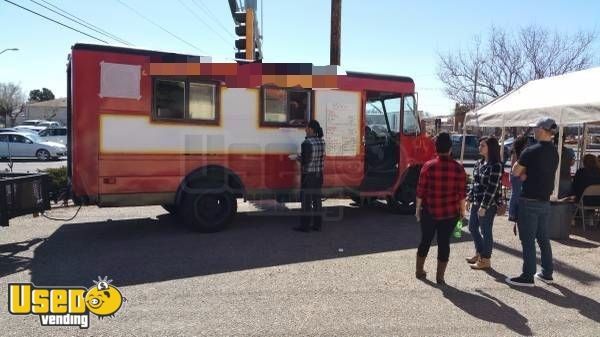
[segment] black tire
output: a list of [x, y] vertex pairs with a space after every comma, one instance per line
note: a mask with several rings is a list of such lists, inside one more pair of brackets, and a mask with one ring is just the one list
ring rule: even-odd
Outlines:
[[402, 185], [398, 189], [393, 197], [387, 198], [387, 205], [392, 211], [399, 214], [408, 215], [415, 214], [416, 206], [416, 191], [420, 170], [416, 169], [411, 169], [407, 174]]
[[195, 231], [206, 233], [212, 233], [221, 231], [227, 227], [234, 217], [237, 211], [237, 201], [233, 194], [227, 191], [223, 191], [211, 192], [201, 192], [185, 195], [181, 204], [178, 212], [183, 216], [183, 220], [186, 226]]
[[36, 151], [36, 157], [38, 160], [47, 161], [51, 159], [51, 155], [50, 155], [49, 151], [48, 151], [44, 149], [40, 149]]
[[365, 207], [372, 206], [373, 204], [376, 200], [376, 198], [372, 197], [360, 197], [354, 196], [350, 198], [354, 203], [356, 206], [361, 207]]

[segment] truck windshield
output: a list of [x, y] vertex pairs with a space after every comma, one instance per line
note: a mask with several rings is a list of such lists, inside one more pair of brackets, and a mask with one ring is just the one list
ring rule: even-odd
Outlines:
[[[397, 134], [400, 130], [400, 121], [401, 101], [400, 97], [384, 98], [380, 98], [367, 102], [366, 111], [366, 124], [379, 135], [383, 135], [391, 132]], [[389, 124], [389, 129], [386, 120], [386, 114], [387, 116], [387, 121]]]
[[385, 116], [382, 103], [381, 101], [368, 101], [366, 108], [366, 122], [367, 126], [379, 136], [384, 136], [388, 131], [387, 125], [385, 120]]

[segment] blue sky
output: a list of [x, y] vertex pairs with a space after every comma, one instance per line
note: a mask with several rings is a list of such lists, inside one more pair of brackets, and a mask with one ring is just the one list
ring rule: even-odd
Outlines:
[[[600, 31], [600, 1], [590, 0], [557, 1], [553, 0], [456, 1], [428, 0], [413, 1], [391, 0], [342, 0], [342, 47], [341, 60], [343, 69], [411, 76], [415, 80], [419, 94], [420, 109], [436, 114], [446, 114], [452, 111], [454, 104], [443, 95], [441, 83], [436, 77], [438, 54], [470, 45], [475, 35], [485, 35], [492, 25], [512, 29], [532, 24], [561, 32], [573, 32], [580, 29]], [[180, 0], [162, 1], [122, 0], [146, 16], [199, 49], [189, 46], [149, 23], [115, 0], [94, 1], [84, 0], [45, 0], [139, 47], [197, 54], [210, 54], [216, 59], [233, 58], [233, 23], [226, 0]], [[102, 43], [57, 25], [0, 0], [0, 49], [16, 47], [19, 51], [0, 54], [0, 82], [14, 82], [20, 84], [27, 93], [33, 89], [47, 87], [58, 96], [66, 95], [65, 65], [70, 48], [75, 42]], [[263, 0], [264, 16], [264, 48], [265, 62], [311, 62], [317, 65], [329, 64], [329, 0]], [[30, 0], [10, 0], [16, 3], [62, 21], [72, 26], [89, 31], [40, 7]], [[600, 37], [592, 48], [600, 56]]]

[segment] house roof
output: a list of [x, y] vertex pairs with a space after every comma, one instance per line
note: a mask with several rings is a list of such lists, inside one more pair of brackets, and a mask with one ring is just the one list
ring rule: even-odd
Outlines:
[[67, 106], [67, 98], [59, 98], [57, 99], [51, 100], [34, 103], [29, 104], [29, 107], [62, 107], [66, 108]]

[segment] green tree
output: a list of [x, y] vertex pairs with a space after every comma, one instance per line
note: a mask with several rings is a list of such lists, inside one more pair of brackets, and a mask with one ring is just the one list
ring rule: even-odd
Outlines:
[[29, 96], [29, 102], [39, 102], [51, 100], [55, 99], [55, 97], [51, 90], [50, 90], [46, 88], [42, 88], [42, 90], [37, 89], [33, 90], [30, 91]]

